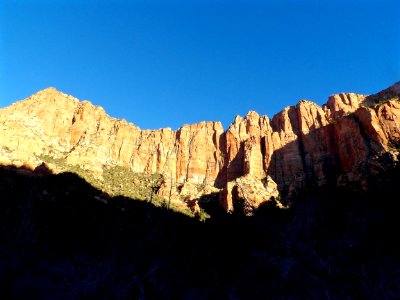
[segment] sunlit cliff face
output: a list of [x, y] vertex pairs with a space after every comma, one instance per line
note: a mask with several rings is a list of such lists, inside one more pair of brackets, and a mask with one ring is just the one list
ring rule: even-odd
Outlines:
[[164, 183], [158, 194], [180, 201], [180, 191], [183, 185], [198, 187], [212, 186], [211, 193], [220, 192], [220, 201], [225, 210], [232, 211], [237, 198], [252, 203], [253, 208], [273, 197], [288, 196], [310, 183], [314, 185], [339, 184], [350, 182], [363, 182], [366, 170], [360, 166], [380, 154], [391, 150], [391, 142], [400, 138], [400, 122], [399, 84], [369, 97], [350, 93], [330, 96], [328, 102], [321, 107], [310, 101], [302, 100], [295, 106], [287, 107], [271, 119], [251, 111], [244, 117], [237, 116], [225, 132], [220, 122], [203, 122], [191, 125], [185, 125], [176, 131], [170, 129], [142, 130], [131, 123], [108, 116], [102, 108], [60, 92], [53, 88], [48, 88], [10, 106], [0, 110], [0, 160], [1, 164], [27, 165], [33, 168], [41, 164], [41, 154], [65, 159], [67, 163], [79, 166], [101, 176], [103, 169], [108, 166], [120, 165], [140, 173], [161, 173], [164, 177]]

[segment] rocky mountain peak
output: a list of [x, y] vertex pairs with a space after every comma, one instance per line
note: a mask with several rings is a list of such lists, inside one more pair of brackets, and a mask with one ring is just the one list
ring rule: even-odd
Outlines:
[[181, 201], [181, 190], [190, 195], [190, 190], [196, 188], [195, 198], [199, 195], [197, 190], [201, 187], [208, 191], [220, 190], [220, 203], [228, 211], [234, 210], [236, 201], [242, 201], [248, 207], [255, 208], [272, 198], [277, 199], [279, 193], [286, 197], [308, 184], [340, 184], [348, 182], [362, 182], [371, 171], [363, 166], [380, 153], [390, 151], [391, 141], [400, 138], [400, 110], [399, 97], [400, 83], [374, 95], [367, 96], [350, 93], [344, 93], [330, 96], [327, 103], [321, 107], [309, 100], [300, 100], [296, 106], [287, 107], [270, 119], [253, 111], [248, 112], [244, 117], [237, 116], [225, 132], [220, 122], [203, 122], [183, 126], [176, 131], [170, 129], [142, 130], [131, 123], [108, 116], [103, 109], [87, 101], [82, 102], [53, 88], [48, 88], [10, 106], [0, 110], [0, 163], [5, 164], [38, 166], [44, 161], [40, 158], [45, 155], [63, 159], [70, 164], [79, 166], [100, 176], [106, 167], [118, 165], [140, 173], [161, 173], [164, 177], [164, 183], [158, 193], [177, 202]]

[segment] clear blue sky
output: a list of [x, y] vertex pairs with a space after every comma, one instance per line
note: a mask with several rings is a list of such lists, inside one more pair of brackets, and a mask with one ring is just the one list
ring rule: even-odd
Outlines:
[[0, 6], [0, 107], [5, 106], [50, 86], [83, 100], [87, 99], [97, 105], [103, 106], [110, 115], [130, 121], [144, 129], [149, 128], [171, 127], [175, 129], [186, 123], [195, 123], [202, 120], [221, 121], [226, 129], [237, 114], [244, 115], [251, 109], [271, 117], [285, 106], [296, 104], [300, 99], [309, 99], [320, 104], [325, 103], [330, 94], [341, 92], [374, 93], [400, 80], [400, 0], [355, 1], [299, 1], [250, 1], [219, 0], [187, 1], [101, 1], [80, 1], [2, 0]]

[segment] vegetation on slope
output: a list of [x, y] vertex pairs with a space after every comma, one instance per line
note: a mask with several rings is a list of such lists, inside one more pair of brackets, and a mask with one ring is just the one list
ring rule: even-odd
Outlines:
[[[183, 203], [178, 205], [167, 198], [159, 195], [157, 193], [163, 183], [164, 179], [161, 174], [147, 174], [134, 172], [125, 167], [116, 165], [112, 166], [104, 167], [102, 174], [94, 174], [87, 170], [77, 165], [68, 164], [65, 159], [57, 158], [47, 155], [42, 155], [39, 158], [61, 172], [69, 172], [77, 174], [93, 186], [98, 189], [104, 192], [103, 198], [106, 197], [123, 196], [132, 199], [151, 202], [155, 207], [164, 207], [191, 217], [195, 217], [195, 214]], [[196, 215], [202, 220], [206, 219], [208, 216], [204, 211], [200, 211], [200, 215]]]
[[400, 97], [400, 93], [397, 89], [391, 88], [389, 88], [379, 93], [368, 96], [366, 98], [362, 105], [365, 106], [369, 107], [373, 107], [375, 108], [389, 101], [399, 101]]
[[19, 169], [0, 168], [0, 295], [5, 299], [20, 298], [51, 299], [61, 298], [80, 299], [94, 298], [165, 299], [398, 299], [400, 295], [400, 250], [396, 237], [400, 224], [397, 186], [400, 179], [400, 168], [396, 162], [380, 179], [376, 189], [367, 194], [346, 189], [305, 189], [289, 209], [278, 209], [272, 201], [259, 209], [253, 217], [220, 214], [204, 223], [144, 201], [136, 201], [122, 196], [112, 197], [105, 203], [98, 200], [104, 193], [73, 173], [47, 174], [42, 175]]

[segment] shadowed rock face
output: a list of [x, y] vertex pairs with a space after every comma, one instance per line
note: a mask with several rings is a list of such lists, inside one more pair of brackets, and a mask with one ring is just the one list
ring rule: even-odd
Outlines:
[[187, 183], [198, 185], [210, 185], [222, 189], [220, 200], [226, 210], [233, 210], [235, 200], [240, 199], [255, 207], [264, 201], [277, 196], [276, 183], [280, 191], [287, 195], [310, 183], [318, 185], [331, 184], [337, 185], [353, 181], [363, 182], [366, 170], [361, 166], [383, 152], [391, 151], [391, 142], [400, 138], [400, 83], [372, 96], [352, 94], [342, 94], [330, 96], [327, 104], [321, 107], [312, 102], [303, 100], [295, 106], [287, 107], [271, 119], [265, 116], [260, 116], [255, 112], [250, 112], [244, 117], [237, 116], [225, 133], [220, 122], [203, 122], [191, 125], [185, 125], [176, 131], [167, 128], [156, 130], [142, 130], [131, 123], [108, 116], [102, 108], [62, 93], [53, 88], [48, 88], [10, 106], [0, 110], [0, 163], [36, 167], [43, 162], [36, 156], [47, 155], [65, 158], [69, 163], [79, 165], [100, 175], [104, 166], [119, 165], [126, 166], [136, 172], [164, 174], [165, 182], [159, 194], [179, 197], [177, 186]]

